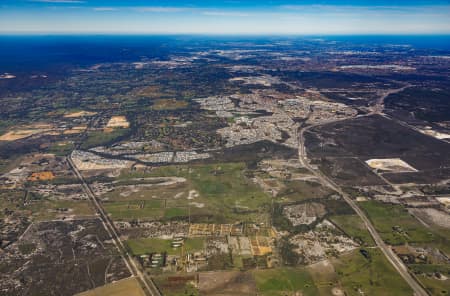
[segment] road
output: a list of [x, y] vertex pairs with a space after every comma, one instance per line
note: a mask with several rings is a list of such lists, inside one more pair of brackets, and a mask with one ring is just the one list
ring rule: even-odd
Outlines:
[[335, 120], [313, 125], [301, 129], [299, 133], [299, 160], [301, 164], [313, 174], [325, 185], [331, 188], [340, 194], [347, 203], [356, 213], [361, 219], [377, 245], [384, 255], [413, 290], [415, 296], [427, 296], [428, 294], [418, 282], [412, 277], [407, 268], [403, 263], [396, 255], [391, 248], [386, 245], [367, 216], [358, 206], [349, 195], [342, 190], [336, 183], [318, 170], [314, 169], [308, 162], [304, 140], [304, 132], [313, 127], [343, 120]]
[[106, 213], [103, 207], [98, 199], [79, 171], [71, 158], [70, 154], [67, 158], [68, 163], [74, 173], [82, 184], [83, 189], [94, 205], [106, 231], [112, 239], [115, 245], [122, 257], [132, 276], [137, 277], [145, 288], [146, 294], [153, 296], [161, 296], [161, 294], [155, 285], [152, 279], [148, 277], [141, 272], [132, 256], [129, 253], [123, 244], [112, 221]]
[[412, 86], [411, 84], [407, 84], [403, 86], [403, 87], [395, 89], [389, 89], [383, 92], [380, 96], [375, 103], [375, 104], [373, 107], [373, 111], [370, 113], [368, 114], [380, 114], [383, 112], [384, 108], [384, 102], [387, 97], [393, 94], [398, 93]]

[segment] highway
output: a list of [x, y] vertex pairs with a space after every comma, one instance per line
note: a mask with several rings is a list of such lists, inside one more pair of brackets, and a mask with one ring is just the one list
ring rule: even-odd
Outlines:
[[132, 276], [137, 277], [145, 289], [146, 294], [152, 296], [161, 296], [161, 294], [155, 285], [152, 279], [143, 274], [137, 265], [135, 261], [129, 253], [121, 241], [116, 229], [113, 223], [102, 207], [101, 203], [95, 195], [90, 187], [86, 182], [84, 178], [79, 171], [71, 158], [71, 154], [67, 158], [69, 165], [74, 173], [80, 181], [82, 185], [84, 191], [93, 203], [105, 229], [109, 235], [112, 239], [115, 245], [122, 257]]
[[412, 277], [407, 268], [403, 263], [396, 255], [391, 248], [386, 245], [367, 216], [358, 206], [349, 195], [342, 190], [336, 183], [318, 170], [314, 169], [308, 162], [304, 140], [304, 132], [313, 127], [343, 120], [335, 120], [309, 126], [300, 130], [299, 135], [299, 159], [300, 163], [320, 180], [322, 184], [329, 187], [339, 193], [347, 203], [356, 213], [361, 219], [374, 240], [376, 244], [388, 260], [413, 290], [415, 296], [424, 296], [428, 295], [424, 288]]

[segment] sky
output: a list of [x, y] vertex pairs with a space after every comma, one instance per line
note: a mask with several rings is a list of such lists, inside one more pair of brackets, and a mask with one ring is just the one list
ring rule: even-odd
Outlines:
[[364, 35], [369, 34], [383, 35], [388, 34], [450, 34], [450, 1], [430, 0], [391, 1], [381, 0], [368, 1], [364, 0], [297, 1], [281, 0], [233, 0], [223, 1], [201, 0], [134, 0], [0, 0], [0, 34], [233, 34], [339, 35], [354, 34]]

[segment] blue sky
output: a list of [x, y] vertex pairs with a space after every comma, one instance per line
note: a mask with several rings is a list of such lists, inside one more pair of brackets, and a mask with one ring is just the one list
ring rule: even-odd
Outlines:
[[109, 0], [0, 0], [0, 34], [28, 34], [32, 33], [41, 34], [55, 33], [60, 34], [72, 33], [101, 34], [189, 34], [193, 33], [204, 34], [335, 34], [450, 34], [450, 1], [424, 1], [420, 0], [402, 1], [387, 1], [383, 0], [369, 1], [332, 0], [328, 1], [236, 0], [221, 1], [201, 0], [182, 1], [172, 0], [139, 0], [133, 1]]

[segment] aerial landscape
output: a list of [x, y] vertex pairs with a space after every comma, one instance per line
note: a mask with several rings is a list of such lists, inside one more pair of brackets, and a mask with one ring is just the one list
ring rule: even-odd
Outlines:
[[[0, 151], [0, 295], [152, 296], [167, 295], [266, 295], [273, 296], [330, 295], [450, 295], [450, 36], [450, 30], [436, 33], [405, 35], [400, 32], [373, 34], [329, 34], [325, 32], [254, 32], [232, 35], [227, 31], [174, 31], [169, 33], [132, 31], [128, 34], [84, 31], [70, 35], [62, 23], [60, 31], [49, 31], [43, 19], [32, 25], [43, 31], [36, 35], [32, 29], [14, 29], [14, 21], [34, 9], [49, 9], [49, 18], [69, 8], [83, 14], [82, 10], [114, 14], [127, 9], [156, 16], [162, 14], [202, 14], [206, 18], [256, 18], [248, 10], [258, 5], [251, 0], [239, 16], [236, 7], [209, 7], [139, 6], [142, 11], [126, 6], [114, 6], [106, 1], [24, 1], [19, 4], [8, 0], [0, 12], [10, 29], [0, 20]], [[381, 0], [377, 7], [360, 6], [353, 13], [370, 15], [388, 3]], [[436, 23], [441, 15], [449, 16], [450, 8], [437, 1]], [[296, 6], [274, 1], [278, 8], [296, 11]], [[417, 3], [425, 13], [435, 13], [428, 5]], [[338, 9], [354, 9], [343, 3]]]

